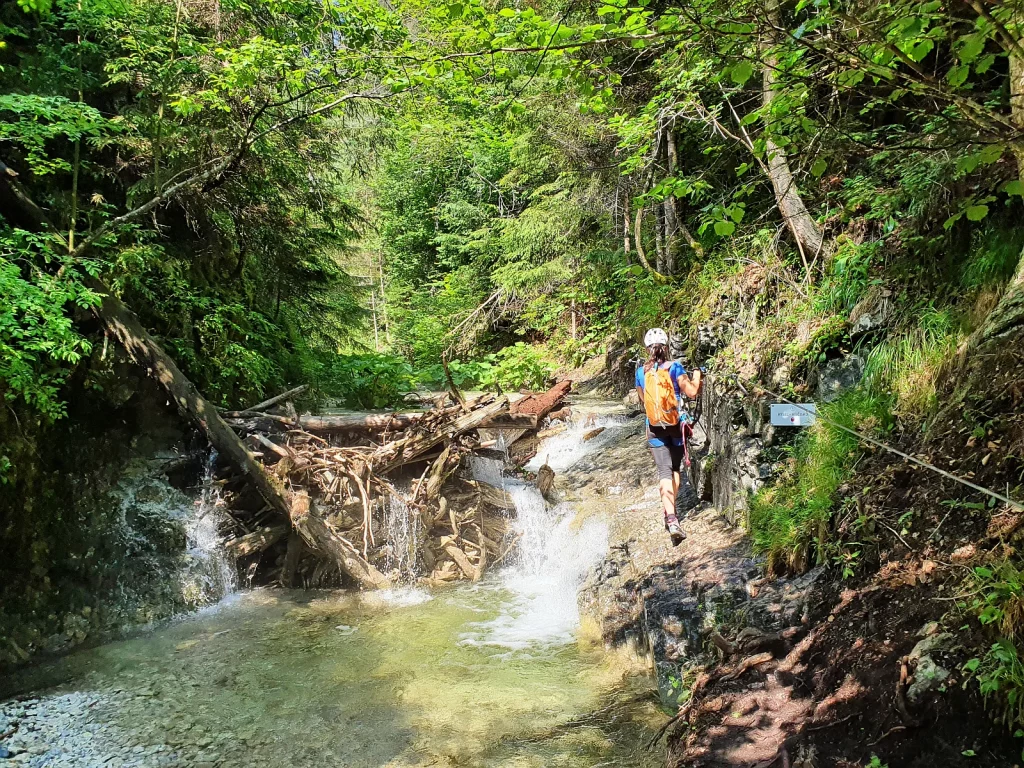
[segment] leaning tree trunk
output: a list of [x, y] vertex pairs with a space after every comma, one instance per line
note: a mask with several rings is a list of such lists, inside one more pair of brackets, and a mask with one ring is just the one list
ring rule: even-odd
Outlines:
[[[769, 177], [773, 186], [778, 207], [797, 244], [806, 265], [820, 253], [823, 240], [822, 232], [807, 210], [800, 194], [785, 151], [774, 142], [766, 131], [764, 138]], [[768, 109], [775, 98], [775, 85], [779, 63], [775, 49], [778, 44], [777, 30], [780, 25], [780, 12], [778, 0], [769, 0], [767, 11], [768, 30], [762, 40], [761, 46], [763, 70], [762, 104]]]
[[[150, 334], [145, 330], [137, 316], [118, 299], [103, 282], [96, 278], [88, 278], [87, 286], [101, 297], [101, 303], [93, 310], [105, 327], [123, 346], [134, 361], [147, 370], [167, 392], [182, 415], [205, 434], [213, 447], [237, 468], [252, 482], [266, 502], [286, 519], [293, 519], [294, 498], [280, 479], [267, 471], [248, 450], [231, 428], [226, 424], [213, 405], [207, 401]], [[62, 236], [56, 227], [17, 181], [17, 175], [0, 162], [0, 187], [16, 205], [19, 219], [36, 229]], [[337, 566], [365, 587], [378, 587], [388, 580], [370, 564], [357, 555], [356, 567], [352, 566], [353, 560], [346, 551], [344, 557], [336, 557]], [[328, 554], [337, 554], [328, 546], [320, 546]]]

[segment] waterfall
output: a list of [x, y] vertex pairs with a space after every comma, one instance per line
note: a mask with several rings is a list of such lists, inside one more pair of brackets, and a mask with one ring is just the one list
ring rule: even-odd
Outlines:
[[390, 494], [384, 502], [384, 525], [386, 541], [385, 554], [385, 570], [396, 572], [401, 580], [412, 583], [416, 578], [416, 573], [420, 523], [419, 516], [412, 513], [404, 499], [396, 494]]
[[[509, 493], [515, 505], [515, 516], [512, 527], [518, 541], [514, 560], [497, 574], [498, 586], [512, 594], [504, 610], [494, 619], [474, 625], [462, 638], [463, 643], [502, 647], [516, 652], [539, 645], [555, 645], [574, 642], [580, 619], [577, 598], [579, 588], [589, 572], [605, 555], [608, 544], [608, 525], [604, 520], [592, 519], [579, 520], [574, 505], [566, 503], [550, 506], [534, 485], [503, 475], [500, 461], [475, 457], [472, 463], [473, 475], [477, 480], [501, 487]], [[566, 469], [596, 447], [584, 442], [583, 437], [593, 426], [574, 425], [561, 434], [543, 442], [538, 450], [539, 466], [547, 452], [557, 457], [559, 468]], [[598, 426], [620, 426], [621, 420], [609, 420], [607, 425], [598, 422]]]
[[237, 589], [236, 568], [223, 547], [222, 527], [226, 520], [220, 488], [214, 477], [215, 454], [208, 458], [200, 485], [191, 492], [179, 490], [170, 484], [163, 472], [166, 457], [136, 460], [125, 470], [116, 490], [117, 505], [112, 534], [120, 566], [129, 576], [118, 581], [118, 603], [122, 611], [160, 617], [216, 602]]
[[235, 564], [225, 551], [221, 529], [227, 518], [220, 485], [216, 483], [214, 475], [217, 453], [212, 450], [204, 466], [204, 473], [199, 493], [184, 521], [186, 537], [186, 552], [183, 565], [179, 572], [179, 581], [182, 593], [187, 603], [193, 606], [214, 602], [237, 590], [237, 570]]

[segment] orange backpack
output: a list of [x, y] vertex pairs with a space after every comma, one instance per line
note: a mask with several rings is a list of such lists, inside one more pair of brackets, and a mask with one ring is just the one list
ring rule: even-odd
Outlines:
[[644, 374], [644, 405], [647, 417], [651, 426], [662, 427], [674, 426], [680, 424], [680, 417], [675, 389], [669, 370], [654, 366]]

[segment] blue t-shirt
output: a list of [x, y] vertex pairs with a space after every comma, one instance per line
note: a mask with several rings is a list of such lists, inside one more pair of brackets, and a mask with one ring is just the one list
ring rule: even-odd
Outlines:
[[[683, 442], [681, 427], [652, 427], [648, 419], [647, 426], [647, 435], [649, 443], [652, 447], [661, 447], [670, 443], [677, 446], [681, 446]], [[660, 369], [669, 371], [678, 402], [682, 397], [682, 393], [677, 379], [687, 373], [685, 368], [677, 360], [660, 364]], [[639, 366], [636, 371], [635, 378], [635, 385], [643, 391], [645, 376], [644, 366]]]

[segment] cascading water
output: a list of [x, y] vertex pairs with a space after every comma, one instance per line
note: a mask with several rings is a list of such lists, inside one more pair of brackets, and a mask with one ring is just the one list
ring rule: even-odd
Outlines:
[[[514, 557], [476, 583], [465, 582], [433, 593], [412, 585], [366, 593], [255, 590], [130, 639], [77, 652], [69, 657], [0, 681], [0, 696], [49, 688], [33, 700], [0, 701], [0, 735], [0, 745], [30, 768], [121, 765], [127, 768], [215, 765], [225, 768], [317, 768], [321, 766], [420, 768], [430, 765], [460, 765], [490, 768], [555, 765], [570, 768], [616, 765], [656, 768], [661, 758], [645, 749], [659, 720], [645, 680], [623, 677], [624, 662], [588, 643], [575, 643], [579, 621], [577, 590], [587, 572], [606, 552], [608, 531], [599, 511], [585, 517], [568, 503], [549, 506], [532, 484], [501, 476], [502, 462], [477, 462], [476, 476], [505, 487], [515, 504], [512, 536], [518, 539]], [[218, 532], [221, 509], [211, 464], [200, 495], [194, 499], [167, 484], [156, 463], [140, 469], [124, 508], [124, 555], [175, 589], [189, 587], [200, 600], [214, 601], [231, 586], [233, 571], [222, 557]], [[389, 543], [392, 568], [407, 574], [415, 561], [415, 524], [397, 498], [375, 536]], [[562, 440], [566, 462], [592, 451], [594, 441], [582, 442], [584, 428], [574, 449]], [[159, 560], [150, 554], [159, 533], [175, 558]], [[181, 555], [182, 535], [188, 539], [188, 555]], [[559, 476], [568, 491], [572, 474]]]
[[387, 571], [396, 573], [401, 581], [413, 582], [417, 575], [416, 571], [420, 523], [418, 515], [412, 514], [406, 502], [400, 495], [391, 494], [384, 502], [384, 529], [387, 545], [385, 549], [385, 567]]
[[199, 605], [216, 601], [237, 590], [237, 570], [235, 564], [226, 552], [221, 532], [226, 516], [220, 485], [216, 483], [214, 474], [217, 454], [212, 450], [205, 464], [200, 494], [193, 504], [191, 512], [185, 519], [186, 545], [185, 565], [179, 576], [183, 595], [192, 604]]
[[[475, 625], [462, 638], [463, 643], [509, 648], [513, 652], [539, 645], [573, 642], [580, 620], [576, 594], [587, 573], [603, 558], [608, 546], [608, 524], [600, 519], [579, 520], [572, 504], [563, 503], [550, 507], [535, 486], [504, 475], [501, 461], [476, 457], [472, 464], [474, 479], [505, 489], [514, 501], [516, 516], [512, 526], [517, 540], [516, 555], [511, 564], [496, 574], [496, 585], [512, 594], [504, 609], [496, 618]], [[563, 471], [600, 446], [598, 441], [584, 441], [584, 435], [603, 426], [608, 433], [625, 422], [617, 417], [599, 417], [589, 424], [577, 423], [542, 443], [534, 460], [527, 466], [536, 470], [545, 459], [557, 471]]]
[[[116, 533], [119, 540], [118, 552], [135, 566], [140, 578], [166, 585], [162, 590], [173, 607], [169, 612], [191, 609], [215, 602], [237, 589], [235, 566], [224, 549], [221, 529], [225, 519], [220, 489], [213, 479], [216, 455], [212, 454], [207, 461], [197, 495], [192, 496], [171, 486], [162, 472], [162, 461], [140, 461], [128, 469], [118, 488], [119, 512]], [[127, 608], [137, 601], [134, 593], [138, 584], [130, 582], [121, 584], [120, 602]], [[182, 537], [186, 546], [181, 549]]]

